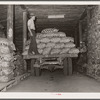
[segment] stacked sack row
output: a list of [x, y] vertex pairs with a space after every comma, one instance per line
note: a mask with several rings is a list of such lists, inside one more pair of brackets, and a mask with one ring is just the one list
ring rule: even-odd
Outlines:
[[[66, 34], [63, 32], [59, 32], [57, 31], [59, 30], [50, 28], [48, 29], [44, 29], [42, 32], [37, 34], [36, 39], [37, 44], [38, 52], [43, 55], [47, 55], [60, 54], [71, 53], [69, 54], [73, 53], [78, 54], [79, 52], [79, 50], [75, 47], [74, 40], [72, 37], [66, 37]], [[29, 47], [30, 41], [27, 41], [25, 50], [24, 55], [27, 54]], [[33, 53], [34, 55], [34, 52]]]
[[13, 62], [14, 60], [13, 51], [15, 48], [13, 43], [7, 39], [5, 38], [0, 38], [0, 82], [7, 82], [13, 79], [14, 77], [14, 72], [13, 71], [15, 67]]

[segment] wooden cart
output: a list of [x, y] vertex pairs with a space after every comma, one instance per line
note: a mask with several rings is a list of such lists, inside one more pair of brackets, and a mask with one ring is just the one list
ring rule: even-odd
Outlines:
[[[36, 75], [34, 76], [39, 76], [41, 72], [41, 69], [42, 65], [46, 64], [50, 64], [48, 65], [52, 64], [56, 65], [54, 64], [58, 64], [62, 66], [63, 66], [63, 71], [65, 75], [71, 75], [72, 73], [72, 58], [74, 57], [78, 57], [78, 54], [63, 54], [61, 55], [45, 55], [47, 56], [41, 55], [27, 55], [22, 57], [25, 59], [25, 69], [27, 69], [27, 65], [26, 61], [27, 59], [31, 59], [31, 74]], [[27, 11], [24, 11], [23, 14], [23, 52], [25, 48], [25, 43], [27, 39], [27, 18], [28, 20], [27, 15]], [[51, 62], [53, 61], [48, 62], [45, 60], [49, 59], [53, 59], [51, 58], [55, 58], [58, 60]]]
[[[26, 61], [26, 59], [31, 59], [31, 74], [37, 76], [39, 76], [40, 75], [42, 66], [46, 64], [47, 65], [57, 65], [57, 64], [64, 67], [62, 67], [63, 69], [64, 75], [72, 75], [72, 58], [74, 57], [78, 57], [78, 54], [62, 54], [60, 55], [44, 55], [46, 56], [42, 55], [27, 55], [23, 57]], [[52, 59], [50, 61], [46, 61], [49, 59]], [[54, 60], [55, 57], [56, 60]]]

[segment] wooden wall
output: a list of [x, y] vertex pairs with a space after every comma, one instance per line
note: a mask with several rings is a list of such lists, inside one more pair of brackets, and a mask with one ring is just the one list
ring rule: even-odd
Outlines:
[[20, 6], [15, 6], [15, 28], [14, 41], [16, 46], [18, 50], [22, 52], [23, 46], [22, 47], [23, 43], [23, 11]]
[[6, 33], [7, 25], [7, 6], [5, 5], [0, 5], [0, 24], [2, 24], [3, 25], [5, 29], [5, 33]]

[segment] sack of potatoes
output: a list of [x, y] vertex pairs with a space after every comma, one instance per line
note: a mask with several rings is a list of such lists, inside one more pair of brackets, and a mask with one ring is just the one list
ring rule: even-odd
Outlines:
[[72, 54], [70, 53], [74, 54], [72, 53], [78, 54], [79, 53], [79, 49], [75, 48], [71, 48], [68, 53]]
[[44, 55], [49, 55], [52, 48], [48, 47], [46, 49], [45, 47], [42, 53]]
[[54, 47], [55, 48], [63, 48], [64, 47], [64, 43], [56, 43]]
[[44, 29], [40, 32], [43, 33], [49, 33], [58, 32], [59, 30], [55, 28], [48, 28]]
[[50, 54], [52, 55], [55, 54], [59, 54], [61, 50], [62, 49], [54, 48], [56, 49], [52, 49]]
[[67, 52], [71, 49], [69, 48], [63, 48], [60, 53], [61, 54], [69, 53]]
[[46, 44], [46, 47], [50, 47], [53, 48], [56, 44], [52, 42], [50, 42]]
[[37, 48], [40, 49], [47, 47], [46, 46], [46, 44], [44, 43], [39, 43], [38, 45], [37, 43]]
[[75, 47], [75, 44], [71, 42], [67, 42], [69, 43], [65, 43], [64, 47], [68, 48], [72, 48]]

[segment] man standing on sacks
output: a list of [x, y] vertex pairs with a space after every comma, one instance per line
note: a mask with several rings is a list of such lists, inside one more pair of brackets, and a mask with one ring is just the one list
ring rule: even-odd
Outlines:
[[29, 55], [33, 54], [36, 53], [34, 54], [39, 54], [38, 51], [37, 47], [36, 38], [35, 25], [34, 20], [35, 22], [35, 16], [33, 16], [35, 15], [31, 16], [30, 20], [29, 18], [27, 25], [28, 23], [28, 27], [30, 38], [31, 42], [30, 40], [29, 52], [28, 50]]

